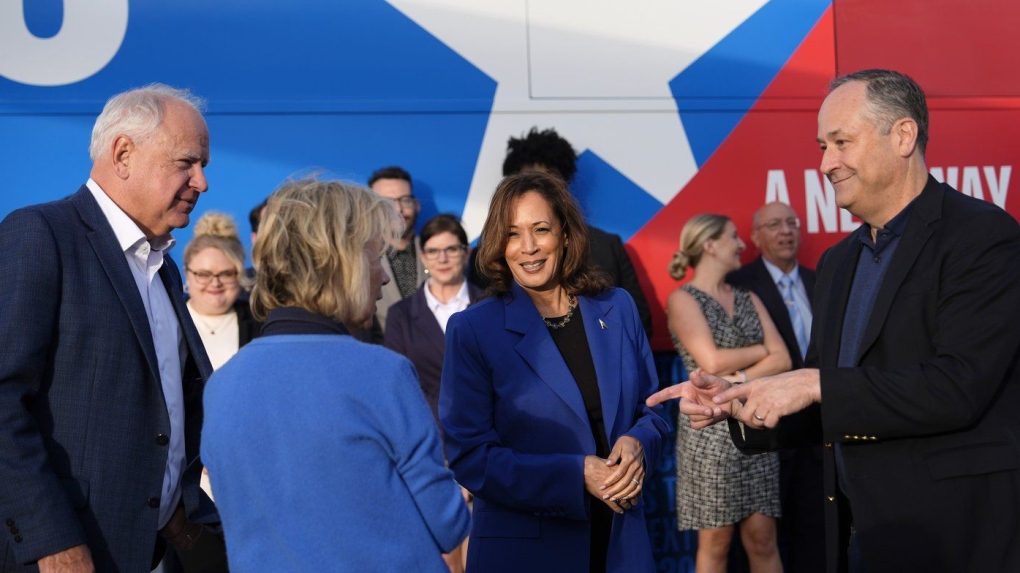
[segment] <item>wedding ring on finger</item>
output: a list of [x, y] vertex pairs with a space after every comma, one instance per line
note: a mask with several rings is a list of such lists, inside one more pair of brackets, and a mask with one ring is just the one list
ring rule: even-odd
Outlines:
[[764, 422], [765, 418], [754, 413], [753, 418], [756, 420], [760, 422]]
[[631, 481], [635, 484], [637, 485], [641, 485], [641, 483], [640, 481], [636, 479], [632, 479]]

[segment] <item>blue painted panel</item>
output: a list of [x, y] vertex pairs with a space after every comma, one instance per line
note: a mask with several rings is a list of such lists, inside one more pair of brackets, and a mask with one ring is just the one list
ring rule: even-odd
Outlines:
[[[489, 111], [496, 83], [383, 0], [334, 1], [330, 0], [202, 2], [198, 0], [178, 0], [170, 11], [165, 3], [132, 1], [130, 5], [127, 33], [116, 57], [98, 74], [72, 85], [43, 88], [25, 85], [0, 77], [0, 110], [86, 111], [97, 113], [107, 97], [124, 89], [156, 81], [189, 88], [210, 101], [210, 112], [257, 111], [288, 112], [342, 111]], [[52, 27], [52, 18], [36, 17], [40, 27]]]
[[572, 189], [591, 224], [604, 230], [619, 235], [625, 242], [662, 208], [661, 203], [590, 150], [585, 150], [578, 158], [578, 170], [572, 185]]
[[670, 88], [676, 100], [696, 162], [700, 167], [709, 158], [753, 105], [831, 4], [831, 0], [771, 0], [739, 27], [670, 82]]
[[[0, 194], [0, 217], [20, 206], [60, 198], [76, 190], [89, 176], [87, 150], [93, 121], [108, 97], [125, 89], [155, 81], [188, 87], [209, 102], [207, 117], [211, 138], [210, 191], [200, 200], [196, 216], [211, 208], [235, 215], [244, 230], [247, 211], [290, 175], [316, 170], [361, 183], [379, 166], [398, 164], [412, 172], [422, 204], [421, 222], [439, 212], [460, 212], [465, 201], [496, 86], [494, 81], [382, 0], [347, 2], [310, 0], [288, 3], [267, 1], [210, 3], [182, 0], [171, 10], [163, 3], [131, 2], [126, 38], [115, 58], [96, 75], [71, 85], [48, 87], [25, 85], [0, 76], [0, 156], [5, 160], [8, 189], [26, 190]], [[60, 24], [48, 0], [42, 3], [52, 12], [26, 11], [26, 25], [36, 34]], [[190, 238], [191, 228], [174, 232], [182, 244]]]

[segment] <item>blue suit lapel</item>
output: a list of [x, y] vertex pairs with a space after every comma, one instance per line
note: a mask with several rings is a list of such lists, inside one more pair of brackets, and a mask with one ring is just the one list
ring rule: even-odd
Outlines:
[[154, 379], [160, 380], [157, 359], [149, 323], [144, 306], [137, 288], [123, 288], [123, 285], [135, 285], [135, 281], [123, 252], [112, 229], [88, 188], [83, 185], [71, 199], [83, 221], [91, 230], [87, 235], [89, 241], [123, 305], [128, 316]]
[[586, 297], [578, 297], [578, 302], [585, 326], [585, 330], [596, 371], [601, 400], [607, 442], [611, 448], [616, 434], [614, 426], [617, 418], [617, 412], [621, 398], [621, 360], [622, 338], [624, 330], [620, 314], [609, 301], [604, 302]]
[[574, 379], [534, 305], [526, 293], [515, 284], [512, 293], [505, 304], [505, 322], [507, 330], [523, 334], [523, 338], [515, 345], [515, 350], [531, 368], [539, 379], [551, 388], [577, 417], [590, 436], [590, 426], [582, 396]]

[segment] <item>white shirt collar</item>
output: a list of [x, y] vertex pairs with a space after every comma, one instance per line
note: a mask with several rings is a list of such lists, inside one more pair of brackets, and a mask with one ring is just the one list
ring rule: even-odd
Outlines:
[[89, 178], [86, 185], [93, 195], [114, 232], [119, 244], [124, 252], [135, 252], [141, 242], [148, 242], [153, 250], [167, 252], [177, 243], [169, 233], [148, 241], [140, 228], [106, 193], [95, 181]]
[[763, 257], [761, 258], [766, 267], [775, 284], [779, 284], [782, 277], [788, 274], [793, 281], [793, 285], [799, 283], [799, 264], [795, 264], [793, 270], [789, 273], [784, 273], [780, 268], [773, 264]]
[[439, 307], [454, 307], [461, 306], [465, 309], [470, 303], [470, 299], [468, 295], [468, 291], [467, 280], [464, 281], [456, 295], [445, 304], [439, 301], [431, 292], [429, 286], [432, 279], [428, 278], [423, 286], [427, 305], [434, 314]]

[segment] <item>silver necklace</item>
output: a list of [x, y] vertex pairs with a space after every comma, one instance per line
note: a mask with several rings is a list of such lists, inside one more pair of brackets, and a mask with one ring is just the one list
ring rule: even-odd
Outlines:
[[216, 335], [217, 329], [222, 329], [230, 320], [231, 311], [228, 311], [220, 321], [214, 325], [212, 325], [204, 319], [204, 317], [196, 312], [193, 317], [197, 319], [199, 323], [207, 329], [211, 335]]
[[568, 300], [568, 310], [565, 316], [558, 320], [553, 320], [543, 317], [543, 321], [547, 327], [553, 330], [563, 328], [571, 319], [577, 304], [575, 296], [571, 295]]

